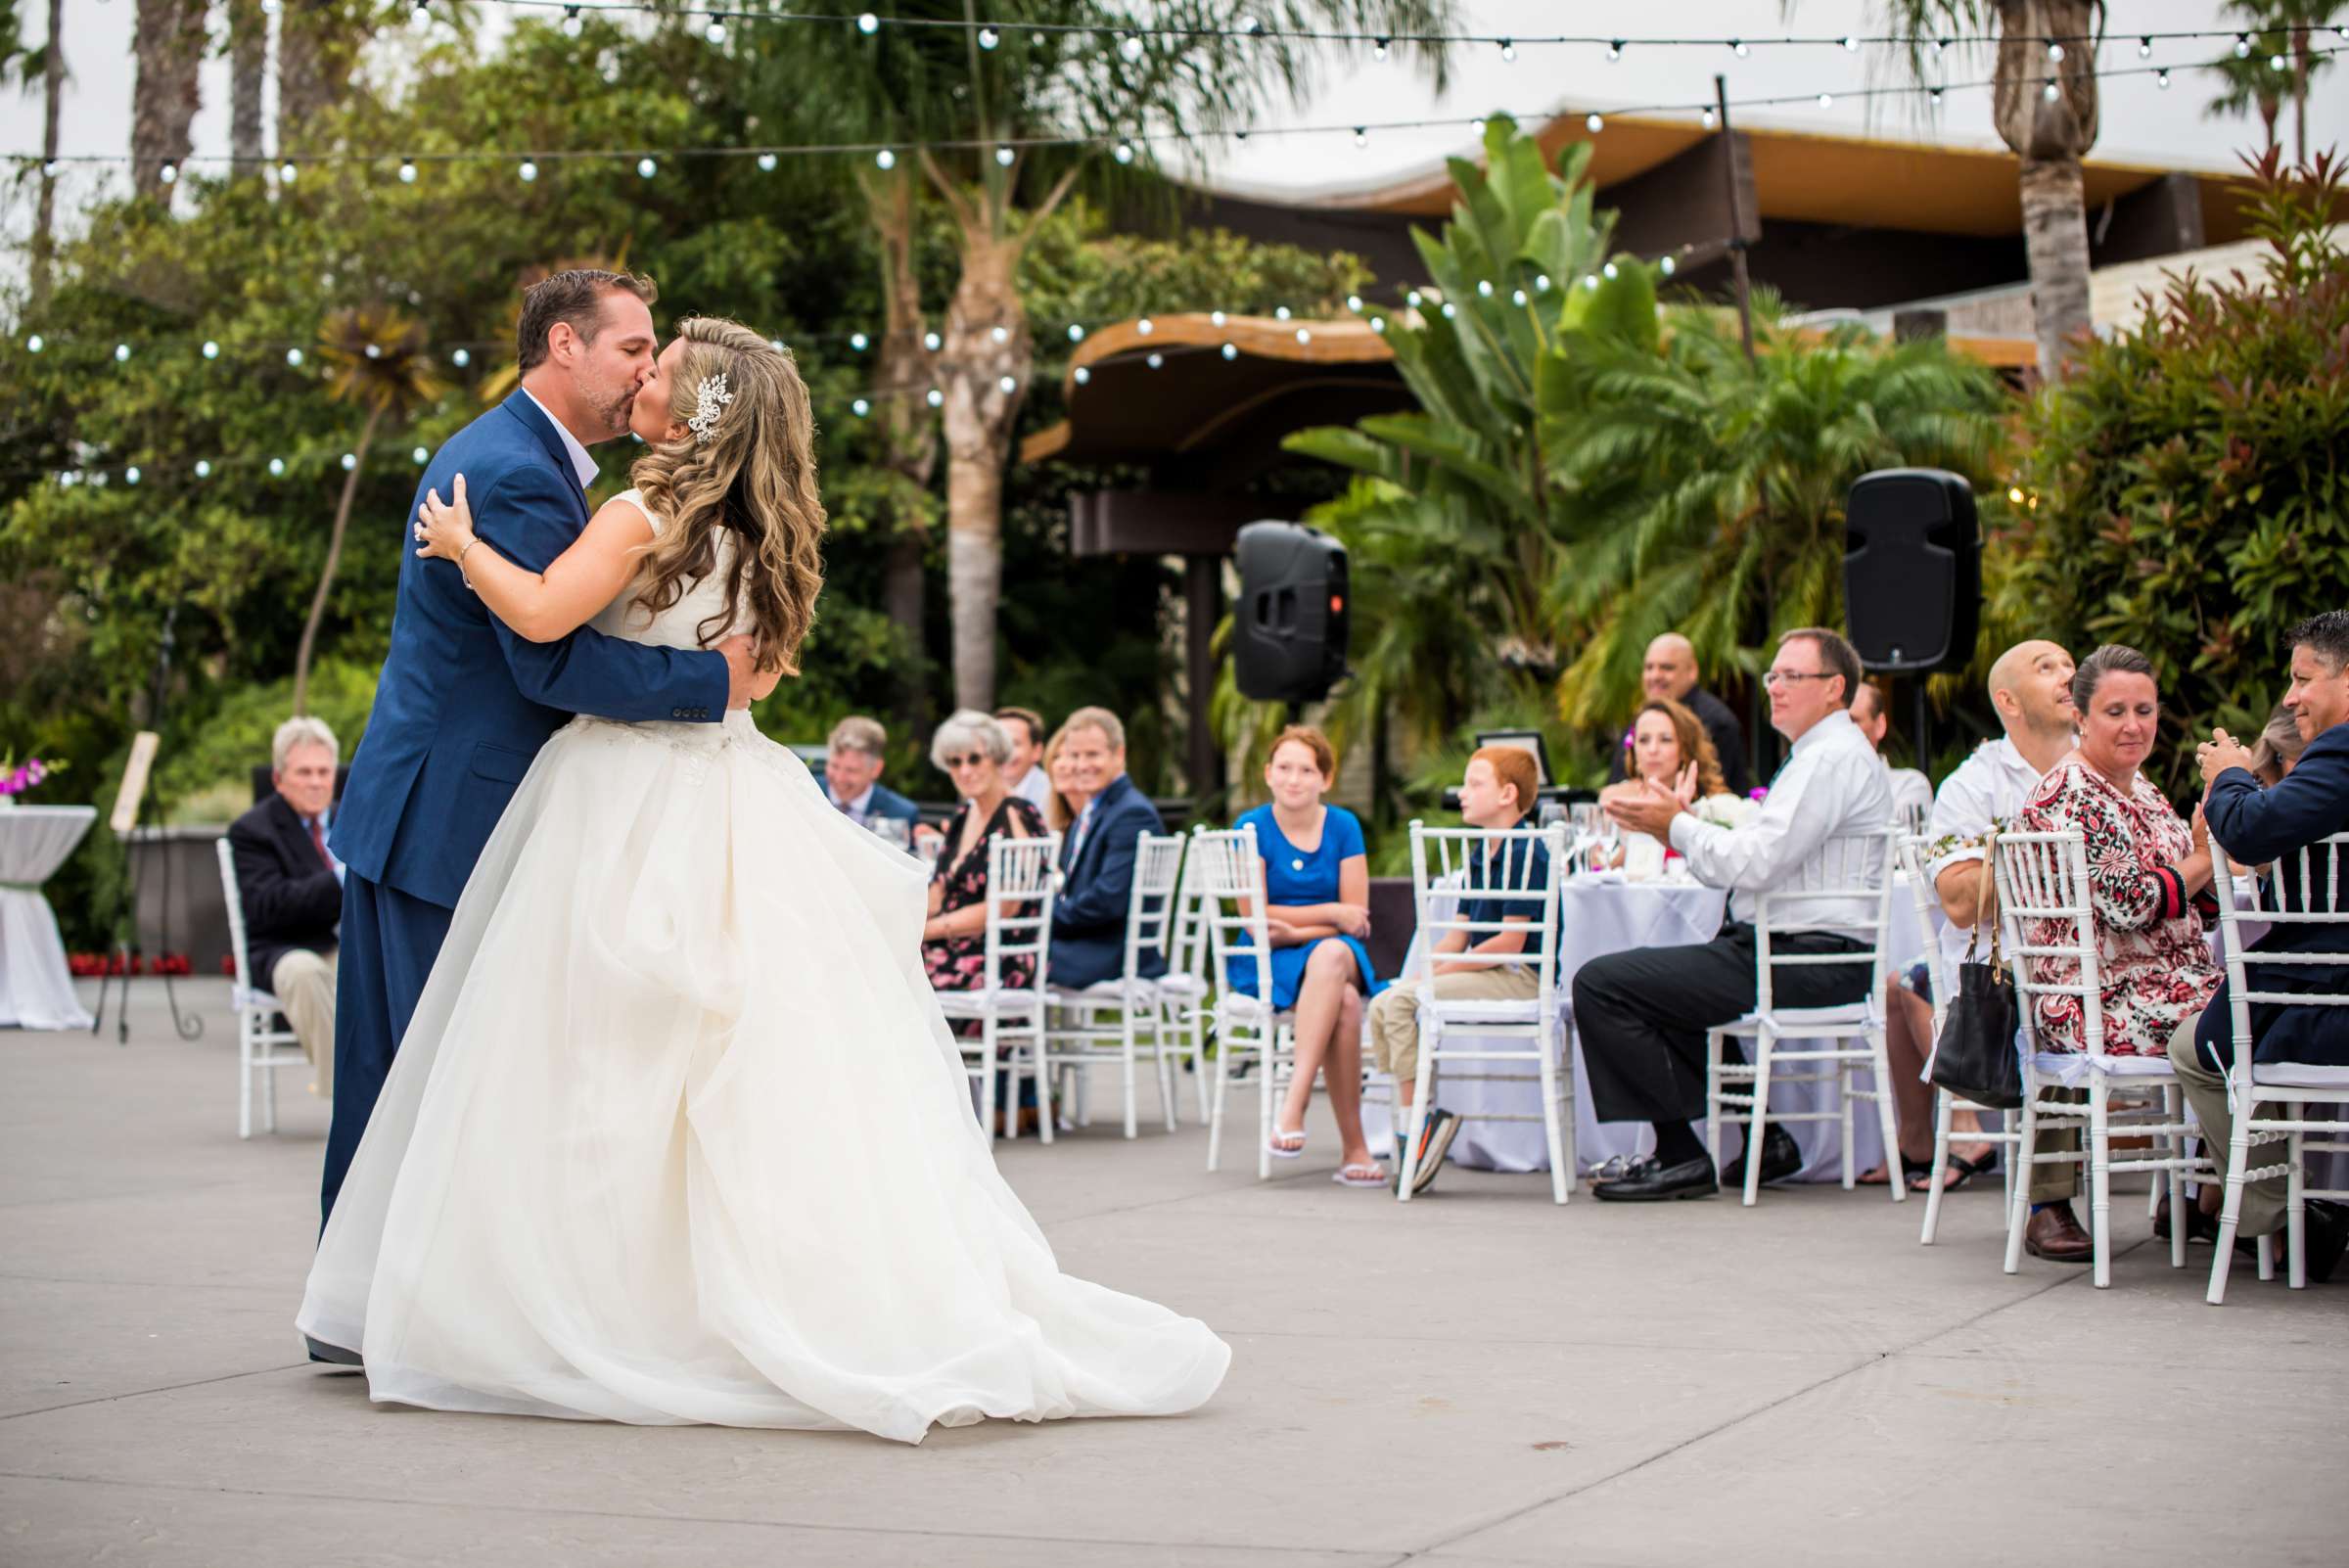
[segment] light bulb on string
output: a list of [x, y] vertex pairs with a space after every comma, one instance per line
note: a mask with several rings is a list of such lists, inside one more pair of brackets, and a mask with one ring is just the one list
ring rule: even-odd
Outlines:
[[705, 29], [705, 35], [709, 42], [714, 45], [723, 43], [726, 36], [726, 27], [723, 19], [716, 14], [713, 14]]
[[299, 347], [287, 349], [285, 357], [286, 364], [290, 367], [299, 368], [304, 363], [304, 353]]
[[1553, 286], [1549, 275], [1544, 273], [1536, 275], [1535, 286], [1537, 293], [1545, 293]]
[[2059, 63], [2063, 61], [2066, 53], [2062, 43], [2055, 41], [2050, 41], [2047, 48], [2047, 58], [2052, 63]]
[[459, 368], [464, 368], [470, 365], [470, 350], [460, 346], [452, 354], [452, 363]]
[[1131, 164], [1135, 156], [1135, 151], [1131, 141], [1122, 140], [1116, 145], [1114, 156], [1119, 164]]
[[759, 154], [757, 161], [757, 165], [761, 172], [770, 172], [774, 171], [778, 163], [777, 156], [771, 152]]
[[281, 182], [287, 184], [296, 183], [299, 173], [298, 165], [290, 161], [282, 163], [279, 171]]
[[858, 15], [856, 19], [856, 25], [859, 32], [869, 36], [877, 32], [879, 24], [879, 19], [874, 13], [866, 12]]
[[208, 479], [212, 471], [212, 466], [209, 460], [199, 460], [194, 466], [195, 477], [199, 480]]
[[422, 467], [428, 464], [430, 456], [429, 449], [421, 444], [413, 448], [410, 455], [414, 466]]
[[118, 362], [127, 362], [131, 356], [130, 346], [126, 344], [117, 344], [114, 353], [115, 359]]
[[221, 349], [215, 340], [207, 340], [202, 346], [201, 350], [203, 357], [207, 360], [216, 360]]
[[533, 161], [524, 160], [518, 167], [518, 177], [525, 183], [534, 182], [538, 176], [538, 166]]
[[999, 378], [998, 385], [999, 391], [1008, 396], [1018, 390], [1018, 383], [1014, 376], [1007, 374]]
[[657, 161], [649, 157], [639, 159], [636, 169], [640, 177], [649, 179], [655, 176], [658, 170]]
[[1275, 319], [1284, 322], [1291, 319], [1291, 309], [1285, 305], [1275, 307], [1274, 314]]
[[1734, 55], [1740, 58], [1746, 58], [1751, 54], [1748, 46], [1742, 39], [1731, 39], [1728, 44]]
[[131, 465], [125, 468], [123, 478], [125, 484], [135, 486], [140, 482], [142, 471], [137, 465]]
[[1155, 329], [1154, 320], [1149, 317], [1145, 316], [1138, 319], [1136, 323], [1136, 330], [1138, 334], [1145, 337], [1153, 334]]
[[924, 345], [926, 349], [932, 352], [936, 352], [940, 350], [943, 345], [943, 339], [939, 333], [933, 331], [926, 334], [924, 338]]
[[977, 41], [981, 50], [992, 51], [998, 46], [1000, 39], [996, 30], [991, 27], [982, 27], [977, 34]]
[[852, 411], [857, 418], [865, 417], [870, 411], [870, 401], [863, 397], [858, 397], [852, 402]]
[[1071, 323], [1067, 329], [1068, 340], [1073, 344], [1082, 342], [1085, 334], [1084, 328], [1079, 324]]
[[1220, 352], [1222, 358], [1229, 362], [1237, 359], [1238, 353], [1236, 345], [1226, 342], [1221, 346]]
[[1154, 370], [1162, 367], [1164, 363], [1164, 353], [1154, 351], [1147, 356], [1145, 361], [1147, 368]]
[[411, 16], [412, 24], [419, 27], [429, 26], [433, 20], [429, 4], [417, 3], [412, 7]]
[[175, 163], [167, 161], [161, 165], [159, 172], [159, 178], [162, 184], [174, 184], [178, 176], [178, 171]]
[[1843, 48], [1848, 52], [1858, 52], [1860, 45], [1860, 41], [1856, 35], [1846, 35], [1841, 40]]
[[1309, 329], [1301, 327], [1296, 332], [1296, 340], [1301, 346], [1308, 345], [1312, 342], [1312, 336]]
[[2234, 48], [2234, 56], [2239, 59], [2246, 58], [2250, 55], [2250, 42], [2247, 34], [2236, 33]]
[[2057, 83], [2050, 77], [2044, 83], [2042, 96], [2044, 101], [2050, 103], [2056, 102], [2060, 95]]
[[1529, 297], [1523, 289], [1512, 290], [1511, 300], [1513, 304], [1520, 307], [1525, 306], [1529, 301]]
[[1251, 16], [1246, 18], [1241, 22], [1239, 29], [1243, 35], [1252, 37], [1261, 34], [1263, 27], [1263, 23], [1258, 18]]
[[273, 478], [282, 478], [286, 472], [287, 466], [283, 457], [273, 457], [268, 464], [268, 471]]
[[42, 352], [45, 346], [45, 339], [41, 334], [35, 333], [28, 336], [25, 342], [25, 346], [28, 351], [36, 354]]
[[357, 459], [355, 453], [345, 453], [341, 460], [341, 467], [345, 472], [350, 472], [355, 470], [357, 466]]
[[1668, 277], [1673, 275], [1677, 269], [1677, 263], [1674, 256], [1667, 254], [1660, 259], [1659, 268], [1663, 275]]
[[992, 342], [998, 345], [1005, 344], [1009, 338], [1008, 329], [1000, 325], [991, 328], [990, 335]]
[[2287, 63], [2285, 57], [2280, 53], [2271, 57], [2269, 63], [2271, 69], [2278, 71], [2285, 70]]
[[1589, 132], [1594, 135], [1599, 133], [1603, 127], [1603, 118], [1598, 113], [1592, 113], [1587, 116], [1586, 125]]
[[381, 359], [382, 350], [380, 346], [370, 342], [364, 348], [364, 356], [371, 361]]
[[883, 148], [876, 155], [875, 161], [877, 166], [884, 170], [893, 169], [897, 161], [896, 155], [891, 149]]
[[860, 331], [852, 334], [850, 340], [852, 350], [857, 352], [862, 352], [869, 346], [869, 337], [864, 333]]
[[418, 176], [417, 166], [411, 161], [403, 161], [399, 166], [397, 176], [402, 183], [409, 184], [415, 184]]
[[1614, 39], [1608, 44], [1605, 57], [1609, 63], [1619, 63], [1623, 57], [1625, 46], [1625, 39]]
[[2152, 40], [2149, 36], [2141, 36], [2138, 45], [2138, 58], [2142, 59], [2148, 58], [2152, 50]]
[[1385, 317], [1374, 317], [1371, 321], [1371, 326], [1374, 333], [1383, 336], [1387, 330], [1387, 323]]
[[1586, 274], [1582, 281], [1586, 291], [1595, 292], [1598, 288], [1600, 280], [1596, 274]]
[[1816, 97], [1818, 105], [1821, 110], [1832, 108], [1834, 100], [1831, 94], [1822, 92]]
[[1517, 57], [1515, 46], [1512, 40], [1504, 38], [1499, 41], [1500, 57], [1504, 63], [1513, 63]]
[[1442, 304], [1440, 314], [1448, 320], [1456, 318], [1456, 310], [1454, 304], [1448, 300]]
[[926, 400], [929, 406], [934, 409], [942, 407], [944, 399], [943, 392], [936, 388], [931, 388], [926, 394]]
[[1008, 167], [1013, 163], [1016, 155], [1011, 147], [999, 147], [995, 150], [994, 159], [999, 166]]
[[1937, 106], [1942, 100], [1944, 89], [1936, 85], [1928, 90], [1929, 99]]
[[1479, 279], [1477, 285], [1477, 292], [1481, 298], [1491, 299], [1495, 292], [1493, 285], [1489, 279]]
[[1716, 111], [1709, 107], [1702, 110], [1700, 118], [1703, 128], [1710, 130], [1716, 127], [1717, 119]]
[[1145, 51], [1144, 43], [1139, 33], [1128, 33], [1118, 45], [1120, 56], [1129, 64], [1140, 62]]
[[1603, 275], [1610, 280], [1617, 278], [1619, 274], [1618, 265], [1612, 261], [1607, 261], [1602, 268]]
[[1363, 301], [1359, 295], [1350, 294], [1345, 302], [1350, 312], [1359, 313], [1363, 309]]
[[2165, 69], [2156, 72], [2156, 84], [2158, 88], [2166, 90], [2171, 86], [2171, 79], [2169, 70]]
[[1382, 36], [1374, 40], [1372, 55], [1374, 61], [1383, 62], [1388, 58], [1390, 47], [1390, 39]]
[[1354, 128], [1353, 139], [1354, 144], [1358, 149], [1367, 147], [1366, 127], [1358, 125]]
[[566, 7], [565, 15], [561, 24], [561, 29], [565, 36], [575, 39], [579, 37], [583, 29], [583, 22], [578, 8], [575, 6]]
[[1072, 378], [1075, 383], [1082, 386], [1089, 382], [1090, 378], [1089, 368], [1082, 366], [1077, 366], [1072, 373]]

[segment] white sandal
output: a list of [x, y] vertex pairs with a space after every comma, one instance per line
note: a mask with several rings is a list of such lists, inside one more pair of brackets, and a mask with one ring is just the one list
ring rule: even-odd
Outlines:
[[1343, 1166], [1331, 1177], [1335, 1183], [1349, 1187], [1389, 1189], [1392, 1185], [1392, 1176], [1376, 1161]]
[[[1301, 1158], [1307, 1146], [1308, 1136], [1306, 1130], [1302, 1129], [1283, 1130], [1276, 1126], [1267, 1142], [1267, 1151], [1272, 1157], [1280, 1159], [1294, 1159]], [[1296, 1139], [1294, 1146], [1285, 1145], [1282, 1140], [1289, 1138]]]

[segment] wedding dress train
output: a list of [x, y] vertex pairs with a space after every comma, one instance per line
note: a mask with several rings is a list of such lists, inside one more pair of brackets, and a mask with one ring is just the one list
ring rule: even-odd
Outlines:
[[[477, 865], [321, 1241], [298, 1322], [305, 1335], [361, 1352], [373, 1399], [439, 1408], [655, 1423], [858, 1429], [916, 1443], [934, 1423], [1183, 1412], [1213, 1395], [1230, 1351], [1199, 1321], [1060, 1272], [1045, 1239], [995, 1169], [958, 1054], [918, 960], [927, 886], [921, 865], [835, 810], [800, 760], [735, 712], [721, 724], [622, 724], [581, 716], [538, 754]], [[620, 600], [595, 624], [644, 642], [680, 647], [723, 600], [708, 581], [658, 617]]]

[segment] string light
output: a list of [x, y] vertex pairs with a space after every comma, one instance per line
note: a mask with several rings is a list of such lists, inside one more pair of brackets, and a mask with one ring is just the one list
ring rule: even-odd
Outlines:
[[1385, 37], [1380, 37], [1374, 40], [1372, 52], [1372, 60], [1379, 62], [1384, 62], [1389, 58], [1390, 40]]
[[1073, 372], [1073, 379], [1075, 383], [1082, 386], [1089, 382], [1090, 378], [1090, 372], [1088, 368], [1083, 366], [1078, 366]]
[[1014, 161], [1015, 155], [1014, 150], [1009, 147], [1000, 147], [995, 151], [994, 158], [999, 166], [1009, 167]]
[[209, 460], [199, 460], [194, 466], [194, 475], [199, 480], [205, 480], [209, 478], [212, 471], [212, 465]]
[[1363, 302], [1359, 295], [1350, 294], [1347, 298], [1345, 302], [1349, 312], [1359, 313], [1363, 308]]
[[1007, 374], [999, 378], [998, 385], [1000, 391], [1007, 395], [1017, 392], [1018, 385], [1016, 378]]
[[1220, 329], [1226, 324], [1226, 313], [1220, 309], [1210, 312], [1211, 324]]
[[273, 478], [282, 478], [286, 472], [287, 465], [282, 457], [273, 457], [268, 463], [268, 471]]
[[526, 160], [519, 164], [518, 172], [519, 178], [526, 183], [534, 182], [538, 176], [538, 166], [533, 161]]
[[1128, 33], [1119, 44], [1119, 54], [1128, 63], [1139, 63], [1145, 52], [1145, 46], [1139, 33]]
[[866, 334], [860, 331], [852, 335], [850, 342], [852, 351], [861, 353], [869, 346], [869, 340]]
[[858, 397], [852, 402], [852, 411], [857, 417], [862, 418], [869, 414], [871, 404], [865, 397]]
[[2273, 70], [2281, 71], [2286, 69], [2286, 61], [2284, 56], [2280, 53], [2271, 57], [2269, 64]]
[[304, 353], [299, 347], [288, 348], [285, 357], [285, 361], [288, 366], [298, 368], [304, 364]]
[[403, 161], [399, 166], [397, 176], [402, 183], [411, 184], [416, 182], [418, 175], [417, 166], [411, 161]]
[[1861, 46], [1860, 41], [1856, 36], [1846, 35], [1841, 40], [1842, 47], [1848, 52], [1857, 53]]
[[1114, 156], [1117, 161], [1123, 165], [1131, 163], [1135, 156], [1134, 148], [1130, 141], [1122, 140], [1116, 145]]
[[997, 325], [990, 329], [990, 340], [997, 345], [1005, 344], [1008, 340], [1009, 334], [1007, 327]]
[[128, 344], [117, 344], [114, 351], [116, 362], [126, 362], [131, 356], [131, 349]]
[[1312, 336], [1309, 329], [1301, 327], [1296, 332], [1296, 341], [1302, 346], [1311, 344]]
[[167, 161], [161, 165], [159, 172], [159, 178], [161, 182], [167, 185], [175, 182], [178, 176], [176, 164]]
[[1154, 351], [1148, 355], [1145, 362], [1148, 368], [1154, 370], [1161, 368], [1164, 363], [1164, 353]]
[[341, 467], [345, 472], [355, 471], [357, 464], [357, 459], [355, 453], [345, 453], [341, 460]]
[[1284, 322], [1291, 319], [1292, 313], [1289, 307], [1285, 305], [1275, 307], [1274, 314], [1275, 319]]
[[575, 39], [579, 37], [583, 29], [583, 23], [578, 8], [575, 6], [568, 6], [560, 27], [565, 36]]
[[1081, 324], [1071, 323], [1067, 329], [1068, 340], [1073, 344], [1082, 342], [1085, 335], [1085, 329]]
[[1587, 116], [1586, 125], [1589, 132], [1594, 135], [1599, 133], [1603, 127], [1603, 118], [1598, 113], [1591, 113]]
[[923, 341], [926, 349], [932, 352], [938, 352], [944, 345], [940, 333], [933, 331], [926, 334]]
[[894, 168], [897, 161], [895, 153], [891, 149], [883, 148], [877, 154], [875, 160], [877, 166], [884, 170]]
[[1511, 39], [1503, 38], [1499, 40], [1500, 46], [1500, 57], [1504, 63], [1513, 63], [1517, 57], [1516, 47]]
[[1717, 114], [1713, 108], [1707, 107], [1701, 111], [1701, 125], [1708, 130], [1715, 129], [1717, 122]]
[[2149, 58], [2152, 51], [2152, 40], [2150, 36], [2140, 36], [2137, 53], [2140, 59]]
[[26, 347], [29, 352], [36, 354], [42, 352], [45, 346], [45, 339], [41, 334], [35, 333], [28, 336], [26, 340]]
[[1138, 319], [1135, 324], [1136, 330], [1139, 335], [1146, 337], [1154, 333], [1155, 327], [1153, 319], [1147, 316]]
[[977, 42], [982, 50], [993, 51], [998, 45], [1000, 40], [999, 35], [993, 27], [982, 27], [977, 34]]
[[1746, 58], [1750, 55], [1750, 51], [1746, 43], [1740, 39], [1731, 39], [1728, 46], [1738, 58]]
[[471, 357], [468, 349], [459, 346], [452, 354], [452, 363], [460, 369], [469, 366]]
[[2160, 89], [2167, 90], [2171, 85], [2170, 72], [2166, 69], [2156, 72], [2156, 84]]
[[1354, 136], [1354, 145], [1358, 148], [1363, 148], [1367, 146], [1367, 135], [1365, 127], [1358, 125], [1355, 129]]
[[2063, 46], [2060, 42], [2050, 41], [2047, 47], [2048, 58], [2050, 62], [2059, 63], [2065, 58], [2065, 51]]
[[877, 32], [879, 25], [879, 20], [873, 12], [860, 13], [856, 20], [856, 25], [859, 32], [869, 36]]
[[136, 465], [127, 466], [124, 472], [124, 480], [127, 484], [134, 485], [139, 484], [141, 477], [141, 469]]
[[411, 452], [411, 459], [414, 466], [422, 467], [428, 465], [430, 454], [428, 448], [422, 445], [416, 445]]
[[282, 163], [279, 170], [281, 182], [287, 184], [292, 184], [297, 181], [299, 173], [297, 165], [290, 161]]
[[1821, 110], [1832, 108], [1834, 100], [1832, 95], [1821, 91], [1817, 98], [1817, 104]]
[[1607, 47], [1605, 57], [1609, 63], [1617, 63], [1621, 61], [1625, 48], [1625, 40], [1615, 39], [1610, 41]]
[[1235, 345], [1227, 342], [1222, 344], [1220, 350], [1221, 357], [1228, 361], [1236, 360], [1238, 352]]
[[1659, 264], [1661, 272], [1666, 276], [1672, 276], [1677, 269], [1675, 257], [1670, 254], [1666, 254], [1660, 260]]
[[726, 36], [726, 27], [723, 20], [719, 15], [713, 13], [705, 29], [705, 37], [713, 44], [722, 44]]
[[637, 161], [636, 169], [639, 176], [648, 179], [655, 176], [658, 166], [656, 161], [649, 157], [641, 159]]
[[925, 396], [929, 406], [934, 409], [942, 407], [944, 399], [943, 392], [935, 388], [931, 388]]

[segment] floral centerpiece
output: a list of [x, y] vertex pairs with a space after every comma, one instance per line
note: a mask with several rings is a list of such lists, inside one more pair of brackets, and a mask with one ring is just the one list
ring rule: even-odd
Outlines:
[[63, 761], [50, 761], [37, 757], [28, 757], [20, 764], [12, 754], [0, 754], [0, 807], [16, 806], [19, 797], [40, 784], [48, 777], [65, 770], [68, 764]]

